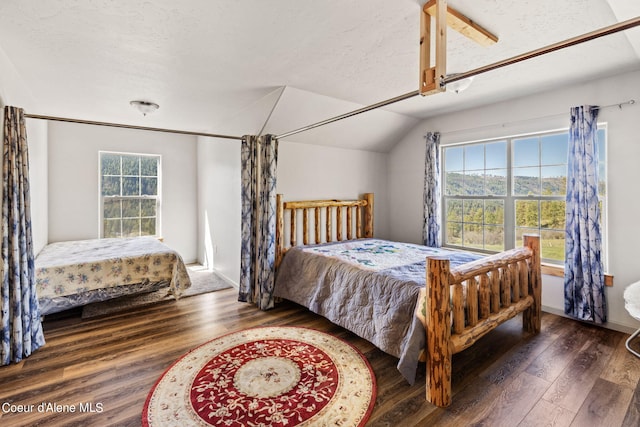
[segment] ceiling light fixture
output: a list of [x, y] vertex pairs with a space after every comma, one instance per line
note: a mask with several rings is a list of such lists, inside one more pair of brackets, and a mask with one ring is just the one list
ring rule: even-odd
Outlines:
[[[446, 84], [446, 89], [454, 92], [457, 94], [469, 88], [473, 81], [473, 76], [462, 79], [454, 81]], [[458, 74], [450, 74], [446, 77], [452, 77]]]
[[159, 104], [147, 101], [137, 100], [133, 100], [135, 101], [130, 101], [130, 105], [136, 108], [137, 109], [145, 116], [149, 113], [151, 113], [155, 111], [159, 108]]

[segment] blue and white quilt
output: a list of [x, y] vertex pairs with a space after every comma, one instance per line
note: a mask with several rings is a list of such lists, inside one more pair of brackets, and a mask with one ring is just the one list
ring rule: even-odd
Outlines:
[[366, 339], [387, 353], [399, 358], [398, 369], [410, 383], [414, 382], [420, 349], [424, 348], [426, 337], [424, 325], [414, 313], [426, 281], [426, 257], [431, 256], [448, 257], [452, 267], [482, 258], [480, 254], [434, 248], [408, 243], [395, 242], [377, 239], [361, 239], [357, 240], [290, 248], [286, 253], [276, 275], [275, 295], [295, 302]]

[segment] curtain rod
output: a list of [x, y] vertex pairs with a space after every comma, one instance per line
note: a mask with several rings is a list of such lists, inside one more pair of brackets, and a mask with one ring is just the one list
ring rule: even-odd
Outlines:
[[360, 109], [356, 110], [313, 124], [301, 128], [276, 136], [277, 139], [279, 139], [321, 126], [347, 118], [366, 112], [410, 98], [419, 95], [419, 91], [417, 90], [399, 96], [364, 107]]
[[180, 134], [200, 136], [219, 138], [226, 139], [242, 140], [243, 137], [208, 133], [161, 128], [140, 126], [106, 122], [85, 120], [50, 116], [30, 114], [25, 113], [25, 118], [74, 123], [113, 127], [139, 130], [160, 132]]
[[[525, 119], [502, 123], [496, 123], [473, 128], [456, 129], [450, 131], [440, 132], [441, 135], [450, 135], [463, 134], [469, 132], [474, 132], [487, 129], [499, 128], [503, 128], [530, 122], [535, 122], [546, 119], [559, 118], [557, 117], [568, 116], [569, 110], [564, 113], [559, 113]], [[627, 105], [631, 106], [637, 104], [634, 98], [627, 101], [603, 106], [596, 106], [600, 110], [609, 109], [615, 107], [622, 109], [623, 106]]]
[[[447, 76], [441, 76], [441, 86], [460, 80], [493, 70], [520, 62], [565, 48], [632, 28], [640, 25], [640, 16], [609, 26], [560, 42], [556, 43], [519, 55], [465, 72]], [[394, 98], [383, 101], [328, 119], [279, 135], [275, 138], [279, 139], [309, 130], [385, 106], [419, 95], [419, 89]]]
[[569, 47], [601, 37], [609, 35], [632, 28], [636, 26], [640, 25], [640, 16], [581, 35], [522, 54], [465, 72], [443, 77], [441, 80], [441, 86], [486, 72], [530, 59], [565, 48]]

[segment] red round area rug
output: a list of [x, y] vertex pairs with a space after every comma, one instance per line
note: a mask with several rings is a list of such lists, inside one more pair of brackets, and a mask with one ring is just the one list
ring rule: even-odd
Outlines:
[[375, 403], [376, 391], [375, 377], [369, 363], [357, 349], [340, 339], [316, 330], [297, 327], [260, 327], [233, 333], [217, 338], [193, 350], [174, 363], [157, 382], [147, 397], [142, 416], [143, 426], [223, 426], [227, 427], [266, 426], [363, 426], [369, 417]]

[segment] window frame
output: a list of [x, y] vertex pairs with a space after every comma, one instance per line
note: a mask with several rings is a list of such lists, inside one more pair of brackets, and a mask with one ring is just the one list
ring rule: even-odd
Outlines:
[[[441, 216], [443, 223], [441, 230], [442, 246], [448, 248], [490, 254], [500, 251], [483, 249], [486, 245], [483, 237], [483, 248], [472, 247], [464, 245], [464, 238], [461, 234], [461, 244], [451, 244], [447, 242], [447, 200], [475, 200], [486, 201], [499, 200], [504, 202], [503, 225], [504, 251], [516, 247], [517, 239], [516, 202], [520, 200], [529, 201], [537, 201], [539, 210], [538, 224], [540, 228], [540, 202], [558, 200], [566, 202], [566, 194], [544, 196], [542, 192], [543, 182], [541, 173], [540, 178], [541, 191], [539, 195], [515, 195], [513, 191], [514, 183], [514, 141], [520, 139], [542, 137], [568, 133], [570, 128], [561, 128], [478, 140], [466, 141], [448, 144], [441, 144], [440, 148], [442, 193], [441, 198]], [[463, 194], [455, 195], [447, 195], [446, 166], [446, 149], [456, 147], [467, 147], [473, 145], [485, 145], [502, 141], [506, 142], [506, 160], [507, 178], [505, 195], [467, 195]], [[599, 196], [601, 203], [601, 222], [603, 263], [606, 271], [608, 264], [608, 183], [608, 155], [609, 145], [607, 123], [598, 123], [598, 132], [604, 134], [604, 165], [599, 172], [604, 173], [604, 195]], [[540, 261], [554, 267], [563, 267], [564, 261], [544, 258]], [[540, 156], [537, 167], [545, 167]], [[464, 211], [463, 211], [460, 225], [464, 229]], [[491, 170], [496, 168], [487, 168], [486, 159], [483, 171]], [[462, 171], [454, 170], [465, 175], [464, 165]], [[492, 224], [486, 224], [483, 217], [482, 227]]]
[[[160, 238], [162, 234], [161, 207], [162, 205], [162, 155], [158, 154], [117, 151], [98, 150], [98, 207], [99, 211], [98, 216], [98, 232], [99, 238], [119, 238], [148, 236]], [[142, 157], [157, 159], [157, 169], [155, 177], [157, 181], [156, 191], [156, 195], [122, 195], [122, 178], [120, 185], [120, 195], [103, 195], [103, 182], [102, 165], [103, 155], [115, 155], [123, 157], [137, 157], [139, 162]], [[104, 210], [105, 200], [155, 200], [155, 235], [140, 234], [142, 225], [140, 225], [136, 236], [105, 237], [104, 216]], [[155, 176], [149, 175], [127, 175], [123, 174], [121, 159], [120, 168], [120, 174], [116, 175], [107, 175], [105, 176], [131, 177], [142, 178]], [[128, 218], [148, 218], [141, 215], [136, 217], [124, 217], [120, 215], [120, 232], [122, 235], [122, 220]]]

